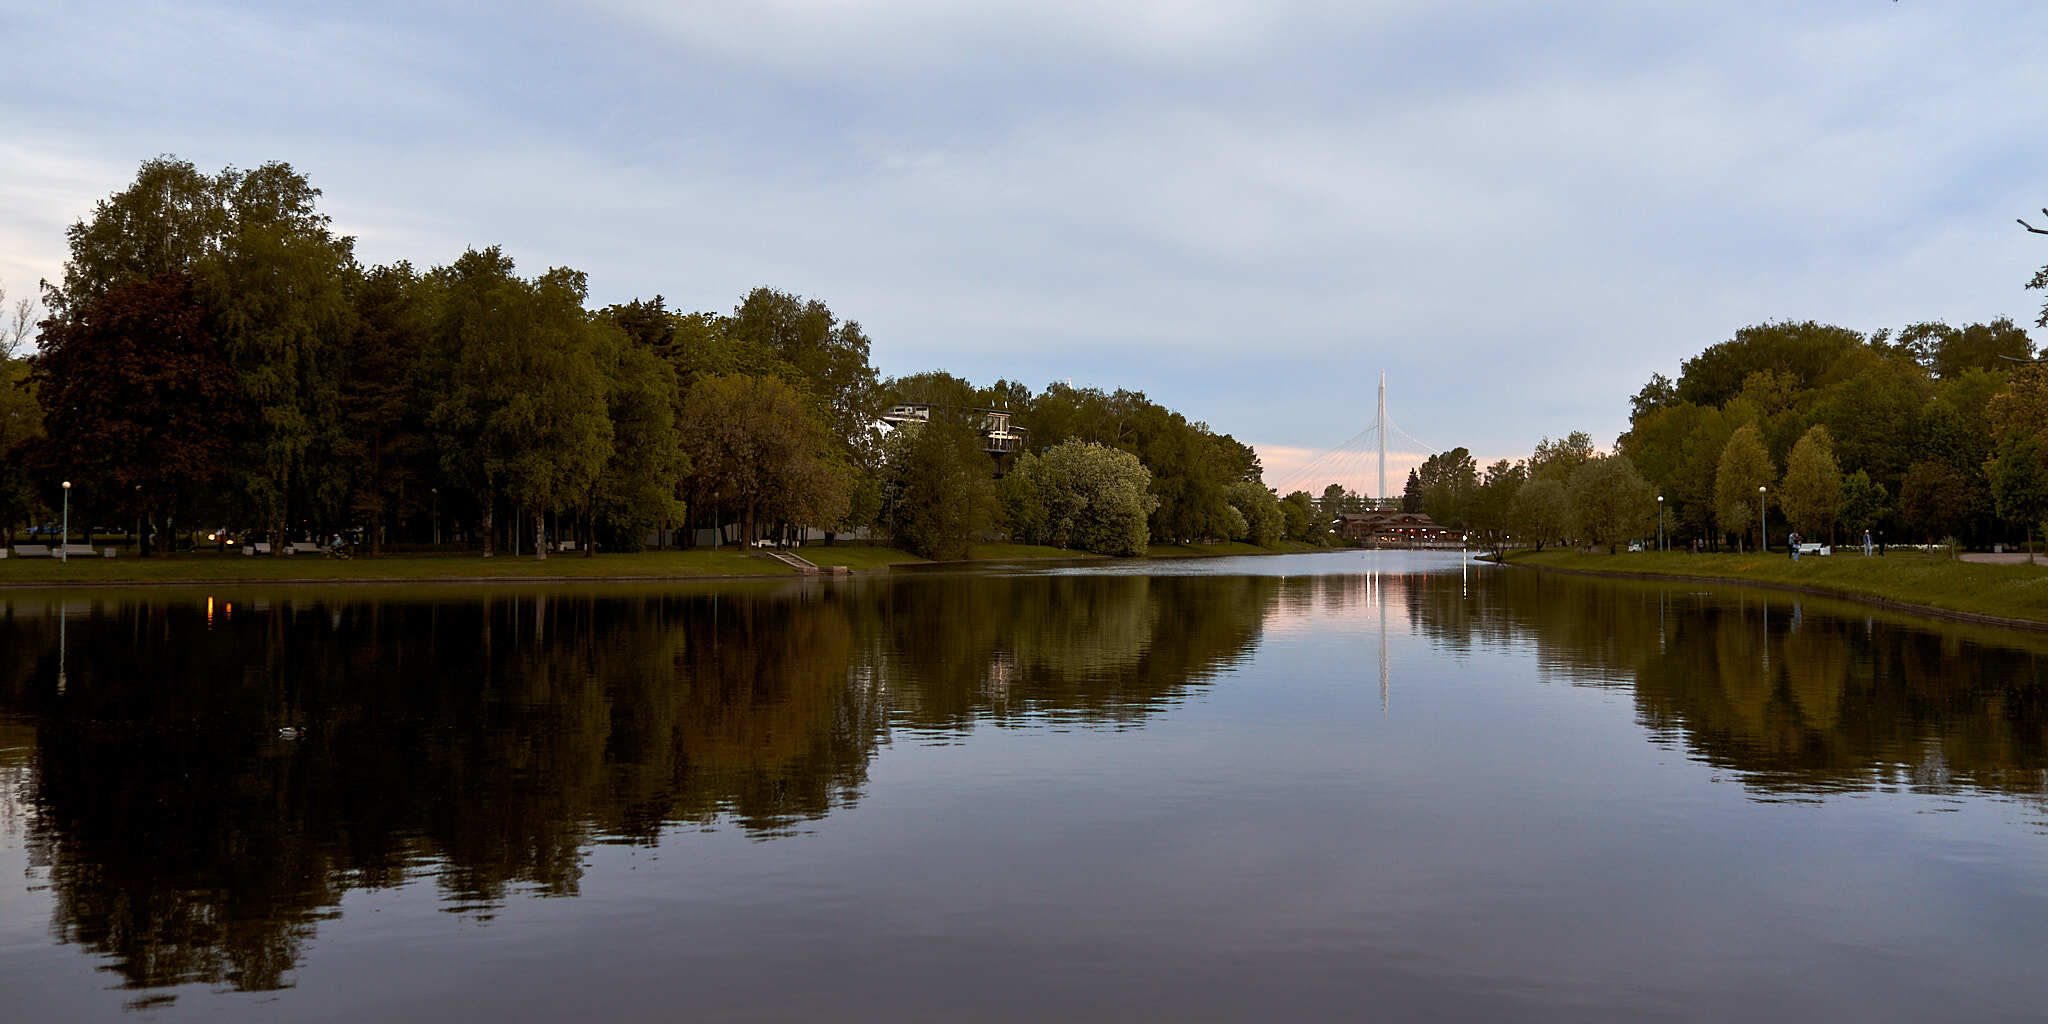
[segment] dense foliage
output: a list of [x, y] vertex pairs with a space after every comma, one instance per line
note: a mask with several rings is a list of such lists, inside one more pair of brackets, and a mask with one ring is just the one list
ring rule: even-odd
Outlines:
[[[481, 551], [537, 554], [573, 539], [584, 552], [711, 537], [722, 543], [871, 529], [929, 555], [957, 554], [1011, 522], [1015, 537], [1115, 553], [1141, 553], [1150, 540], [1247, 539], [1264, 544], [1322, 533], [1304, 500], [1285, 507], [1263, 484], [1253, 450], [1134, 391], [1052, 385], [1040, 392], [1007, 380], [983, 389], [939, 371], [881, 382], [864, 328], [817, 299], [756, 287], [727, 314], [673, 310], [661, 296], [590, 310], [586, 275], [564, 266], [522, 273], [499, 247], [472, 248], [442, 266], [360, 265], [351, 238], [334, 233], [309, 181], [283, 162], [210, 174], [168, 156], [143, 163], [134, 181], [71, 227], [62, 283], [45, 287], [39, 345], [32, 355], [33, 303], [17, 302], [0, 338], [0, 531], [51, 516], [67, 478], [73, 523], [141, 525], [141, 536], [167, 538], [193, 527], [236, 539], [283, 541], [346, 534], [374, 555], [389, 545], [451, 541]], [[963, 409], [1006, 410], [1028, 429], [1029, 445], [984, 449]], [[951, 411], [927, 430], [890, 433], [878, 417], [891, 402], [924, 402]], [[997, 504], [997, 480], [1011, 493], [1034, 480], [1047, 521]]]

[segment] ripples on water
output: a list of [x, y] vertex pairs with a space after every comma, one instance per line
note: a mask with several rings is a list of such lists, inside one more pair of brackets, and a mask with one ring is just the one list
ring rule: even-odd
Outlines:
[[1350, 553], [723, 587], [0, 595], [0, 917], [0, 987], [36, 1018], [143, 1011], [156, 1016], [629, 1015], [1084, 1018], [1382, 1015], [1638, 1016], [2001, 1015], [2046, 994], [2023, 954], [2048, 936], [2042, 849], [2048, 781], [2041, 639], [1930, 624], [1787, 595], [1562, 578], [1463, 564], [1453, 556]]

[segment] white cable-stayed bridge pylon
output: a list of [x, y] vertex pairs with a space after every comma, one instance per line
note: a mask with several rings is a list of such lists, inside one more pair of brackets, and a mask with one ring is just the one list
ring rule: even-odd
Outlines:
[[1426, 454], [1433, 453], [1437, 450], [1395, 424], [1386, 411], [1385, 376], [1383, 372], [1380, 385], [1379, 402], [1374, 421], [1342, 443], [1317, 455], [1302, 465], [1270, 482], [1277, 493], [1284, 495], [1300, 489], [1315, 494], [1319, 485], [1352, 479], [1376, 463], [1379, 493], [1375, 497], [1383, 500], [1393, 497], [1386, 483], [1386, 461], [1389, 442], [1397, 438], [1413, 446], [1415, 451]]

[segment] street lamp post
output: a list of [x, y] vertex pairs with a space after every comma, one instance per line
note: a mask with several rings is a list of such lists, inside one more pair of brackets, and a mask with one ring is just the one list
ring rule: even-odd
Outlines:
[[66, 480], [62, 482], [63, 498], [63, 525], [59, 548], [59, 560], [68, 562], [68, 503], [69, 493], [72, 486], [70, 481]]
[[432, 496], [432, 511], [431, 520], [432, 542], [437, 546], [441, 543], [440, 526], [438, 515], [438, 487], [430, 488]]
[[1759, 485], [1758, 489], [1759, 497], [1759, 510], [1760, 526], [1759, 547], [1760, 553], [1768, 551], [1767, 534], [1767, 517], [1765, 497], [1766, 485]]
[[1657, 497], [1659, 518], [1658, 537], [1658, 548], [1660, 552], [1666, 550], [1663, 513], [1664, 505], [1664, 496], [1660, 494]]

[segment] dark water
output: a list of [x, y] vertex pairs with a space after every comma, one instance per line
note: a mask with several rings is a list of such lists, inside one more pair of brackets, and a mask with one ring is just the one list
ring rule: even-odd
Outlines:
[[2039, 1019], [2048, 984], [2048, 638], [1943, 626], [1790, 595], [1591, 581], [1461, 566], [1455, 556], [1348, 553], [1097, 569], [700, 588], [0, 593], [0, 1019], [82, 1019], [991, 1019]]

